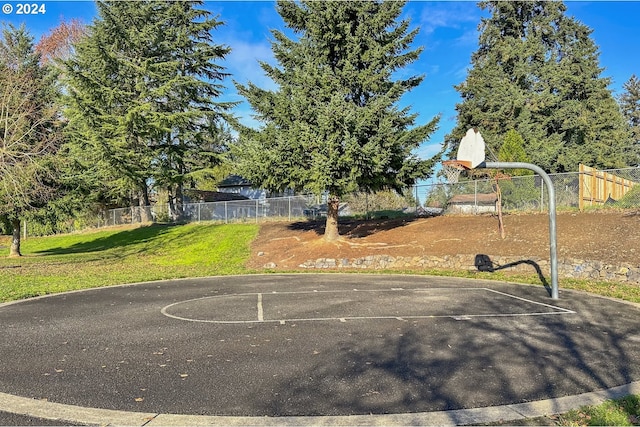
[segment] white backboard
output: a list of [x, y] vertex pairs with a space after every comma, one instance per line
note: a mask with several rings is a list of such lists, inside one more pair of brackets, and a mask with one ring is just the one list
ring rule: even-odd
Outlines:
[[472, 128], [468, 130], [465, 136], [461, 141], [457, 153], [457, 160], [460, 161], [468, 162], [471, 169], [476, 167], [485, 161], [485, 143], [479, 131]]

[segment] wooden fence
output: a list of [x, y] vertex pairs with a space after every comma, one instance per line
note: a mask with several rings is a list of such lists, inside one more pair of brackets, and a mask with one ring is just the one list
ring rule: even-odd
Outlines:
[[603, 205], [608, 201], [619, 201], [637, 182], [614, 175], [605, 171], [600, 171], [596, 169], [580, 164], [579, 169], [579, 207], [581, 211], [586, 206]]

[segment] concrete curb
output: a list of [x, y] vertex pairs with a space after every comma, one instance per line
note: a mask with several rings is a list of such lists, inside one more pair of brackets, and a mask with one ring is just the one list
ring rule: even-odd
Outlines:
[[0, 410], [15, 414], [64, 423], [91, 425], [159, 426], [235, 426], [321, 426], [325, 425], [338, 426], [372, 426], [381, 425], [390, 426], [429, 425], [471, 425], [538, 417], [561, 413], [587, 405], [596, 405], [610, 399], [614, 399], [633, 394], [640, 394], [640, 380], [628, 384], [604, 390], [559, 398], [524, 403], [490, 407], [431, 412], [375, 415], [332, 416], [260, 417], [211, 416], [133, 412], [84, 407], [37, 400], [4, 393], [0, 393]]

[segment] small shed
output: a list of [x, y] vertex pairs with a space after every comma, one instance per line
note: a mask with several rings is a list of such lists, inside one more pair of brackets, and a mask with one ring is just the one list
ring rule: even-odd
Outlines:
[[480, 213], [493, 213], [497, 212], [496, 207], [497, 197], [497, 193], [484, 193], [482, 194], [460, 194], [452, 197], [447, 204], [446, 212], [449, 213], [475, 214]]

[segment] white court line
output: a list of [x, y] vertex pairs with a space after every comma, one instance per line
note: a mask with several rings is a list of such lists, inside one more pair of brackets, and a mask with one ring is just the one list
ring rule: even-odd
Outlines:
[[488, 291], [492, 292], [505, 296], [530, 303], [539, 305], [551, 308], [560, 310], [570, 314], [575, 314], [575, 311], [552, 305], [544, 303], [533, 301], [525, 298], [519, 297], [513, 295], [498, 291], [487, 288], [482, 288]]
[[343, 317], [296, 318], [278, 319], [260, 321], [256, 320], [213, 320], [188, 318], [167, 314], [165, 316], [179, 320], [197, 323], [228, 324], [246, 324], [269, 323], [278, 323], [284, 326], [286, 323], [303, 322], [336, 321], [342, 323], [349, 321], [374, 320], [393, 320], [406, 322], [410, 320], [429, 319], [448, 318], [456, 320], [471, 320], [475, 318], [502, 318], [550, 316], [571, 314], [573, 312], [560, 312], [556, 311], [554, 312], [516, 313], [499, 314], [459, 315], [419, 315], [398, 317], [396, 316], [377, 316]]
[[258, 322], [263, 322], [264, 320], [263, 300], [262, 293], [259, 293], [258, 296], [257, 308], [258, 314]]
[[[418, 288], [414, 289], [401, 289], [405, 292], [427, 292], [441, 290], [472, 291], [487, 291], [532, 304], [549, 308], [555, 311], [544, 311], [524, 313], [504, 313], [470, 314], [422, 315], [392, 316], [352, 316], [309, 318], [297, 318], [264, 320], [263, 293], [247, 293], [209, 296], [187, 300], [170, 304], [161, 309], [162, 315], [179, 320], [199, 323], [232, 324], [277, 323], [283, 325], [287, 322], [320, 321], [337, 321], [344, 323], [348, 320], [391, 320], [406, 321], [412, 319], [422, 319], [451, 318], [457, 320], [470, 320], [475, 318], [531, 317], [535, 316], [575, 314], [574, 311], [553, 305], [535, 301], [487, 288], [428, 288]], [[257, 295], [258, 320], [216, 320], [188, 318], [171, 314], [167, 311], [173, 306], [208, 299], [227, 298], [250, 295]], [[280, 292], [272, 291], [270, 295], [281, 295], [323, 293], [376, 292], [400, 292], [399, 288], [389, 289], [348, 290], [310, 291], [290, 291]]]

